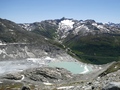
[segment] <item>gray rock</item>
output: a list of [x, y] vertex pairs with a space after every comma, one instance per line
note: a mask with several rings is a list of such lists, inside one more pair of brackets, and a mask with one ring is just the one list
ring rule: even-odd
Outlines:
[[112, 82], [110, 83], [101, 90], [120, 90], [120, 82]]
[[20, 89], [23, 90], [31, 90], [29, 86], [24, 86]]
[[69, 79], [73, 77], [71, 73], [65, 69], [61, 68], [57, 68], [47, 67], [41, 67], [39, 68], [30, 69], [25, 71], [24, 70], [24, 75], [31, 80], [35, 81], [48, 82], [53, 82], [51, 83], [56, 82], [57, 82]]
[[13, 74], [7, 74], [2, 78], [13, 80], [21, 80], [22, 79], [22, 75], [18, 74], [19, 73], [15, 73]]

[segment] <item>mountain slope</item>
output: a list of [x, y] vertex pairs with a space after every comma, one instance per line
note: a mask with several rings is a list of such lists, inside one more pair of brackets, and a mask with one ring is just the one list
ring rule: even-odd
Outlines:
[[89, 63], [98, 64], [102, 64], [114, 61], [118, 61], [120, 60], [119, 55], [120, 57], [120, 31], [119, 24], [106, 24], [98, 23], [93, 20], [84, 20], [86, 21], [80, 20], [81, 21], [71, 19], [63, 18], [62, 19], [48, 20], [47, 20], [40, 22], [30, 23], [24, 24], [20, 24], [18, 25], [13, 22], [6, 20], [0, 19], [0, 36], [1, 42], [18, 43], [16, 42], [33, 43], [40, 43], [53, 44], [63, 48], [67, 50], [67, 52], [76, 58], [79, 59], [84, 62]]
[[[27, 42], [31, 43], [36, 41], [34, 40], [44, 42], [44, 40], [45, 40], [43, 36], [37, 35], [33, 33], [29, 32], [24, 29], [23, 29], [15, 23], [11, 21], [3, 19], [0, 19], [0, 39], [2, 42], [11, 43], [18, 43], [16, 42], [29, 43]], [[38, 39], [41, 38], [41, 40]]]
[[57, 28], [57, 25], [53, 23], [55, 22], [53, 21], [49, 21], [45, 20], [47, 21], [37, 22], [29, 24], [27, 23], [23, 24], [19, 24], [19, 26], [20, 26], [27, 30], [37, 34], [45, 36], [47, 38], [54, 39], [55, 35], [56, 36], [55, 32]]
[[[44, 36], [47, 38], [53, 40], [51, 41], [56, 41], [62, 45], [64, 46], [64, 47], [68, 52], [70, 54], [78, 59], [78, 58], [84, 62], [96, 64], [102, 64], [114, 61], [118, 61], [120, 60], [119, 55], [120, 57], [120, 24], [108, 23], [105, 24], [96, 22], [93, 20], [84, 20], [86, 21], [81, 20], [77, 20], [65, 18], [64, 17], [60, 19], [51, 20], [47, 20], [40, 22], [31, 24], [27, 24], [27, 27], [25, 24], [21, 24], [22, 28], [26, 29], [30, 31]], [[43, 33], [44, 31], [44, 35]]]
[[72, 61], [76, 60], [73, 58], [64, 51], [63, 49], [62, 49], [58, 47], [62, 47], [62, 45], [54, 41], [55, 42], [48, 40], [50, 39], [46, 39], [46, 37], [42, 36], [42, 35], [27, 31], [26, 29], [20, 28], [22, 27], [13, 22], [8, 20], [2, 19], [0, 19], [0, 60], [15, 60], [31, 58], [39, 58], [39, 59], [44, 61], [45, 60], [47, 59], [45, 58], [50, 58], [50, 60], [53, 60], [53, 57], [55, 61], [56, 60], [60, 61], [61, 60], [61, 56], [66, 62], [67, 59], [71, 61], [74, 60]]
[[70, 39], [64, 42], [64, 44], [68, 47], [70, 47], [73, 53], [77, 55], [76, 56], [83, 60], [85, 62], [96, 64], [101, 64], [108, 63], [113, 61], [117, 61], [120, 60], [119, 55], [120, 57], [120, 36], [111, 35], [107, 34], [103, 34], [105, 35], [88, 35], [85, 37], [78, 37], [80, 36], [72, 38], [72, 40]]

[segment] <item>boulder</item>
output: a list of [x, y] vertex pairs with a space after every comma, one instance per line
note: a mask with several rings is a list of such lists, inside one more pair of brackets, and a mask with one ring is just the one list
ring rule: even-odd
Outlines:
[[12, 73], [14, 74], [6, 74], [4, 77], [4, 78], [14, 80], [21, 80], [23, 76], [17, 73]]
[[120, 90], [120, 82], [112, 82], [110, 83], [103, 88], [102, 90]]
[[29, 86], [24, 86], [20, 89], [23, 90], [31, 90]]

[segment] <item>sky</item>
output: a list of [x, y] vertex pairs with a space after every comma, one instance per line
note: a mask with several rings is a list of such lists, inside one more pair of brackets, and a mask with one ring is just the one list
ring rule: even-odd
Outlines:
[[54, 19], [59, 19], [63, 17], [77, 19], [77, 20], [81, 20], [92, 19], [98, 22], [102, 22], [104, 23], [109, 22], [120, 23], [120, 0], [0, 0], [0, 18], [7, 19], [13, 21], [17, 23], [28, 23], [37, 22], [45, 20]]

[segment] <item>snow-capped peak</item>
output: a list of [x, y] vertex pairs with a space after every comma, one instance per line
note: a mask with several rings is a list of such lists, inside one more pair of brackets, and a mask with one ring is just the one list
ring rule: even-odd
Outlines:
[[68, 37], [66, 36], [70, 33], [68, 32], [73, 29], [73, 26], [74, 22], [73, 21], [68, 19], [66, 19], [62, 20], [59, 24], [59, 27], [57, 33], [61, 33], [63, 34], [59, 36], [62, 38]]
[[60, 22], [63, 26], [64, 25], [69, 26], [72, 30], [74, 22], [71, 20], [64, 20]]

